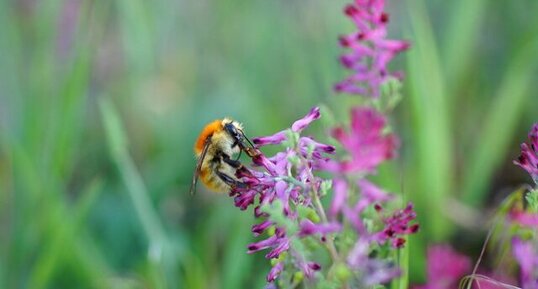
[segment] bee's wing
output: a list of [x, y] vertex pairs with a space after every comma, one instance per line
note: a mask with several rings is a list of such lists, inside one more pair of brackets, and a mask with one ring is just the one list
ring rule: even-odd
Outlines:
[[205, 142], [205, 144], [201, 154], [199, 158], [198, 159], [197, 163], [193, 177], [190, 189], [190, 194], [193, 196], [196, 190], [196, 186], [199, 174], [205, 157], [209, 147], [211, 143], [211, 137], [208, 137]]

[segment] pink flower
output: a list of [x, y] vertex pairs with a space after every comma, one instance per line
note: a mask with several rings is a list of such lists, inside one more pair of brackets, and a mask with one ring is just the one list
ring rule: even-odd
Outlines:
[[388, 200], [392, 199], [392, 196], [378, 187], [372, 183], [365, 179], [362, 179], [357, 182], [358, 187], [360, 188], [362, 197], [356, 205], [355, 209], [360, 212], [364, 210], [368, 206], [372, 204], [376, 204], [376, 205], [380, 206], [379, 203], [388, 201]]
[[399, 144], [398, 138], [393, 134], [384, 132], [386, 121], [385, 117], [374, 109], [365, 107], [355, 107], [351, 113], [351, 130], [348, 132], [341, 127], [335, 128], [332, 134], [351, 155], [351, 160], [340, 162], [328, 161], [325, 167], [327, 170], [345, 173], [355, 172], [362, 173], [373, 173], [378, 165], [384, 161], [393, 158], [396, 154], [396, 150]]
[[311, 235], [319, 234], [323, 236], [328, 234], [333, 233], [340, 231], [342, 227], [339, 223], [335, 222], [328, 223], [324, 224], [317, 224], [307, 219], [301, 220], [299, 234], [298, 232], [299, 237], [303, 237]]
[[[268, 259], [278, 258], [283, 252], [290, 251], [290, 247], [294, 239], [317, 234], [322, 236], [339, 231], [341, 227], [340, 223], [332, 222], [313, 223], [307, 219], [300, 220], [297, 211], [298, 207], [312, 207], [310, 197], [311, 191], [320, 187], [322, 179], [312, 174], [326, 163], [329, 154], [334, 153], [334, 147], [316, 141], [312, 138], [298, 135], [314, 121], [320, 117], [320, 111], [318, 107], [313, 107], [307, 115], [293, 123], [290, 129], [284, 130], [270, 136], [254, 138], [253, 142], [259, 147], [267, 145], [280, 144], [286, 141], [292, 145], [268, 158], [261, 152], [252, 158], [253, 164], [259, 170], [243, 168], [237, 171], [236, 175], [246, 186], [233, 188], [230, 193], [236, 206], [245, 211], [249, 206], [254, 205], [254, 213], [257, 218], [268, 218], [253, 226], [251, 230], [255, 236], [260, 236], [272, 226], [276, 232], [262, 240], [248, 245], [248, 254], [267, 249], [271, 250], [264, 256]], [[314, 272], [320, 269], [320, 265], [314, 262], [308, 262], [301, 256], [291, 254], [296, 268], [302, 269], [306, 277], [312, 277]], [[280, 224], [270, 217], [282, 216], [290, 222], [298, 225], [300, 230], [288, 232], [283, 224]], [[284, 266], [284, 261], [279, 261], [271, 270], [267, 276], [267, 280], [271, 282], [277, 279]], [[263, 207], [272, 205], [277, 202], [283, 209], [277, 213], [264, 212]]]
[[[392, 75], [387, 70], [388, 63], [399, 53], [406, 50], [409, 46], [408, 42], [396, 40], [387, 39], [387, 25], [389, 21], [389, 16], [384, 10], [384, 0], [355, 0], [355, 4], [350, 4], [345, 8], [344, 12], [354, 23], [359, 31], [340, 37], [340, 45], [346, 48], [350, 48], [351, 52], [345, 54], [340, 57], [340, 62], [344, 67], [353, 71], [352, 75], [335, 85], [336, 92], [344, 92], [352, 94], [358, 94], [379, 97], [380, 86]], [[398, 76], [400, 73], [395, 73], [391, 76]]]
[[391, 241], [391, 245], [395, 248], [400, 248], [404, 246], [405, 242], [404, 235], [413, 234], [417, 232], [419, 228], [419, 224], [408, 224], [416, 218], [416, 213], [414, 212], [412, 203], [410, 203], [402, 210], [396, 211], [393, 215], [389, 217], [384, 220], [385, 227], [382, 231], [377, 234], [377, 239], [381, 242]]
[[278, 262], [278, 263], [274, 265], [268, 274], [266, 278], [266, 279], [268, 282], [272, 282], [279, 276], [280, 272], [284, 269], [284, 265], [283, 262]]
[[510, 220], [516, 223], [517, 223], [522, 226], [538, 229], [538, 214], [534, 213], [527, 212], [521, 211], [513, 211], [509, 213]]
[[427, 284], [415, 287], [415, 289], [449, 289], [458, 288], [459, 279], [469, 272], [470, 274], [471, 264], [470, 259], [466, 256], [458, 253], [449, 246], [447, 245], [436, 245], [428, 248], [427, 257]]
[[525, 143], [521, 144], [521, 154], [518, 158], [514, 163], [524, 169], [529, 173], [536, 184], [538, 184], [538, 123], [535, 123], [532, 128], [528, 135], [529, 140], [529, 144]]
[[[310, 125], [313, 121], [319, 119], [321, 115], [319, 107], [313, 107], [307, 115], [293, 123], [291, 129], [294, 132], [300, 132]], [[253, 139], [253, 143], [257, 145], [258, 147], [268, 145], [280, 144], [287, 139], [286, 132], [285, 130], [276, 133], [270, 136], [258, 137]]]
[[534, 289], [538, 288], [538, 249], [535, 244], [531, 240], [526, 242], [515, 236], [512, 240], [512, 252], [516, 260], [519, 264], [520, 268], [520, 278], [523, 289]]
[[248, 245], [248, 253], [250, 254], [265, 249], [272, 248], [272, 250], [265, 256], [267, 259], [278, 258], [283, 252], [288, 250], [289, 246], [289, 240], [285, 234], [283, 230], [279, 230], [277, 227], [276, 233], [272, 236], [264, 240], [254, 243]]

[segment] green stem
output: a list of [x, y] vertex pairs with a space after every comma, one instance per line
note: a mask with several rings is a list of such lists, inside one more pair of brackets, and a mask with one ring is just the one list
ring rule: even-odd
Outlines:
[[[320, 196], [319, 192], [315, 186], [312, 186], [312, 189], [310, 193], [314, 207], [320, 217], [321, 221], [324, 223], [328, 223], [328, 219], [327, 217], [319, 196]], [[329, 252], [333, 263], [331, 268], [340, 263], [342, 260], [338, 252], [334, 243], [334, 238], [331, 236], [326, 236], [325, 246]], [[308, 176], [310, 183], [314, 183], [314, 176], [311, 170], [308, 170]], [[302, 156], [301, 161], [305, 167], [309, 168], [308, 164]], [[345, 289], [349, 289], [348, 283], [344, 282], [341, 288]]]

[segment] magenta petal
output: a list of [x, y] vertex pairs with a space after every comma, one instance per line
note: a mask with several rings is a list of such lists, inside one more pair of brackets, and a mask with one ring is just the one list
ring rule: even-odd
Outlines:
[[254, 200], [256, 195], [256, 191], [249, 191], [238, 194], [234, 199], [235, 206], [240, 208], [242, 210], [246, 210], [246, 208], [250, 205], [254, 203]]
[[536, 184], [538, 184], [538, 123], [535, 123], [531, 129], [528, 136], [529, 144], [525, 143], [521, 144], [521, 154], [518, 159], [513, 162], [528, 172]]
[[520, 277], [522, 284], [522, 288], [536, 288], [536, 285], [538, 285], [538, 280], [536, 280], [536, 277], [538, 265], [538, 253], [533, 245], [533, 242], [531, 241], [526, 242], [515, 236], [512, 240], [512, 249], [513, 255], [519, 265], [520, 269]]
[[396, 154], [396, 149], [399, 143], [397, 137], [392, 134], [385, 134], [383, 131], [385, 127], [386, 123], [384, 116], [372, 108], [366, 108], [362, 107], [353, 109], [351, 115], [351, 131], [347, 132], [341, 128], [333, 129], [332, 134], [352, 156], [352, 159], [342, 164], [342, 168], [343, 172], [349, 172], [370, 173], [375, 171], [376, 167], [384, 161], [393, 158]]
[[311, 138], [309, 137], [301, 137], [299, 141], [301, 147], [305, 148], [305, 150], [310, 148], [311, 147], [312, 147], [314, 152], [320, 153], [324, 153], [333, 154], [335, 151], [335, 147], [333, 146], [317, 142]]
[[[457, 286], [457, 281], [466, 274], [470, 273], [471, 265], [470, 259], [466, 256], [460, 254], [455, 251], [448, 245], [438, 245], [428, 248], [427, 257], [428, 262], [427, 273], [428, 282], [432, 284], [453, 284]], [[439, 288], [454, 288], [445, 286]]]
[[526, 227], [538, 229], [538, 214], [525, 212], [513, 212], [511, 213], [510, 214], [510, 218], [515, 222], [521, 225]]
[[280, 254], [289, 249], [289, 240], [286, 238], [283, 239], [276, 247], [265, 256], [267, 259], [278, 258]]
[[267, 239], [254, 243], [249, 244], [248, 247], [248, 251], [247, 253], [249, 254], [268, 248], [277, 244], [278, 239], [276, 235], [273, 235]]
[[259, 224], [257, 224], [253, 226], [251, 231], [254, 233], [254, 236], [258, 236], [263, 233], [266, 229], [272, 225], [272, 222], [268, 220], [265, 221]]
[[307, 219], [303, 219], [300, 224], [299, 237], [303, 237], [316, 234], [324, 235], [337, 232], [341, 230], [342, 227], [339, 223], [335, 222], [328, 223], [324, 224], [316, 224], [311, 221]]
[[330, 217], [334, 219], [334, 217], [335, 219], [342, 208], [345, 204], [347, 197], [347, 191], [348, 189], [347, 184], [344, 180], [338, 179], [334, 179], [333, 182], [333, 188], [334, 194], [330, 208], [329, 213]]
[[253, 143], [257, 145], [258, 147], [268, 145], [280, 144], [284, 141], [286, 140], [286, 133], [285, 131], [281, 131], [269, 136], [261, 137], [257, 137], [252, 139]]
[[284, 267], [284, 266], [283, 262], [279, 262], [273, 266], [266, 278], [267, 282], [273, 282], [279, 275], [282, 271]]
[[378, 187], [372, 183], [365, 179], [360, 179], [357, 183], [361, 191], [362, 196], [368, 200], [372, 203], [377, 202], [384, 202], [389, 200], [393, 197], [392, 196]]
[[300, 132], [306, 128], [309, 124], [315, 120], [320, 118], [320, 111], [319, 107], [315, 107], [310, 110], [310, 111], [306, 116], [301, 119], [300, 119], [293, 123], [292, 128], [293, 132]]

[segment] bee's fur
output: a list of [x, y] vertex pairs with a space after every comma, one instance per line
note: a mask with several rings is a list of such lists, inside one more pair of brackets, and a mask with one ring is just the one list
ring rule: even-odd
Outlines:
[[190, 188], [192, 193], [196, 184], [196, 178], [199, 176], [208, 189], [218, 192], [228, 192], [232, 186], [245, 186], [235, 175], [236, 171], [243, 166], [238, 160], [231, 159], [234, 155], [239, 154], [244, 147], [243, 140], [244, 136], [241, 124], [230, 119], [225, 118], [221, 120], [216, 120], [208, 124], [202, 131], [194, 147], [195, 154], [198, 159], [198, 164], [193, 181], [193, 187]]

